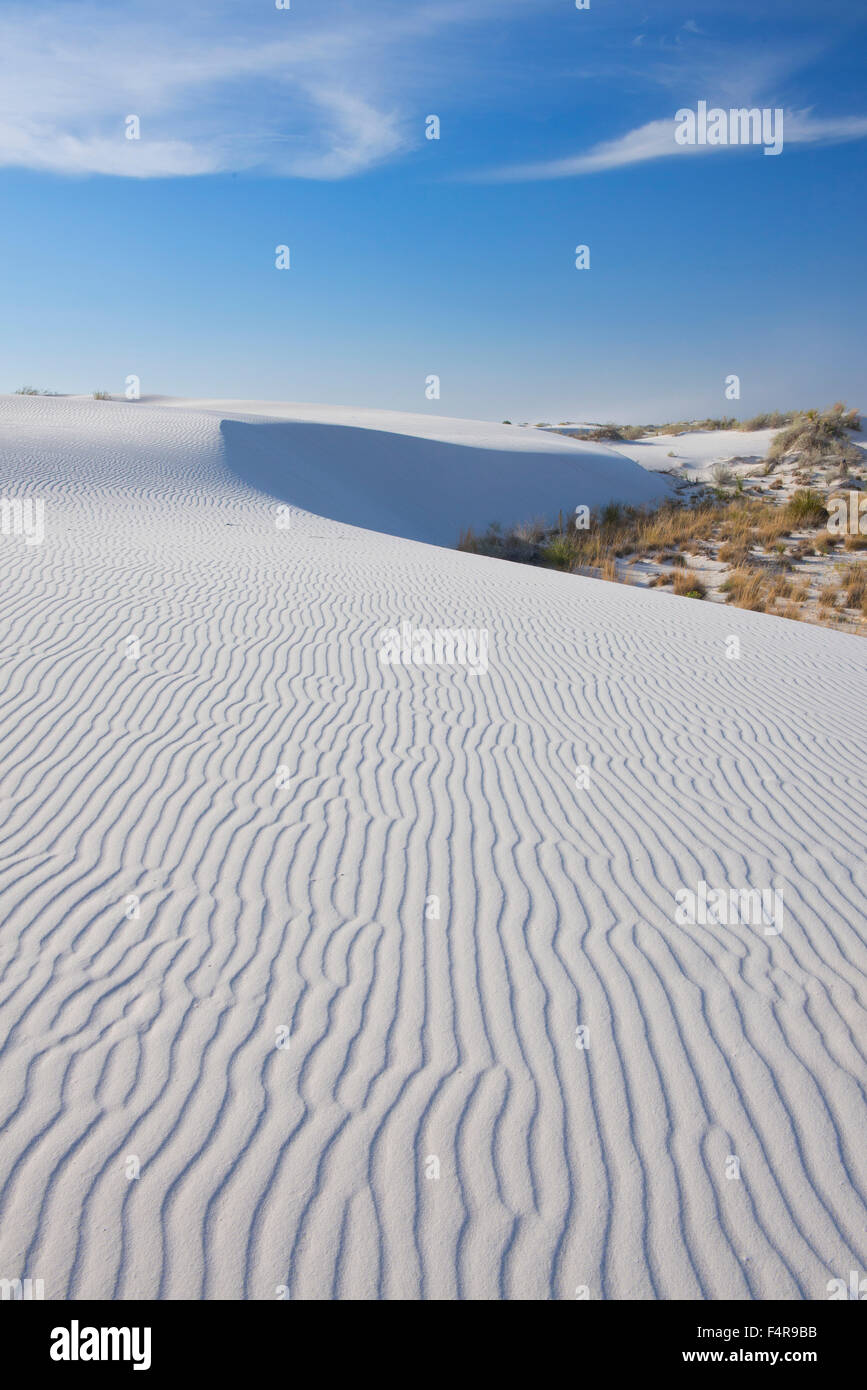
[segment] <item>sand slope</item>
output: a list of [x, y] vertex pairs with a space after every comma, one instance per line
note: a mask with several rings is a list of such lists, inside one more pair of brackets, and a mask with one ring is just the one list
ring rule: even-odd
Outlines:
[[[584, 1285], [592, 1298], [825, 1298], [827, 1279], [867, 1269], [865, 840], [864, 643], [833, 632], [440, 549], [293, 510], [288, 530], [275, 525], [276, 501], [244, 480], [240, 451], [230, 462], [220, 412], [91, 402], [0, 401], [0, 489], [47, 499], [45, 543], [0, 535], [0, 1276], [44, 1278], [47, 1297], [292, 1298], [570, 1298]], [[776, 937], [747, 926], [675, 926], [674, 892], [697, 883], [785, 887], [785, 931]], [[490, 631], [487, 675], [441, 666], [383, 666], [378, 634], [401, 621]], [[741, 660], [726, 660], [727, 635], [740, 637]], [[740, 1158], [740, 1180], [726, 1179], [727, 1156]], [[575, 765], [589, 767], [589, 787], [576, 789]]]
[[455, 546], [465, 526], [481, 532], [494, 520], [507, 526], [541, 517], [555, 521], [561, 511], [568, 520], [580, 503], [595, 509], [612, 500], [643, 504], [657, 501], [670, 494], [670, 483], [604, 445], [573, 442], [535, 430], [438, 416], [340, 407], [236, 401], [194, 401], [153, 398], [153, 405], [214, 413], [220, 419], [226, 463], [237, 475], [272, 496], [333, 519], [440, 545]]
[[719, 463], [731, 464], [736, 472], [749, 471], [746, 461], [756, 462], [766, 457], [770, 445], [778, 430], [767, 429], [752, 431], [695, 431], [677, 435], [657, 435], [610, 445], [612, 449], [626, 459], [637, 461], [645, 470], [670, 472], [710, 482], [714, 466]]

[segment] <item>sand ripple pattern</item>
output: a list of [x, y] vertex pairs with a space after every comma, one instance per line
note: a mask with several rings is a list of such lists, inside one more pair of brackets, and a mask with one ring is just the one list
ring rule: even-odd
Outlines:
[[[27, 400], [1, 403], [0, 492], [46, 498], [46, 542], [0, 537], [0, 1276], [43, 1278], [48, 1298], [444, 1299], [617, 1298], [825, 1299], [828, 1279], [867, 1272], [867, 1006], [864, 643], [822, 630], [437, 549], [298, 512], [279, 530], [272, 499], [239, 480], [214, 416], [152, 407]], [[489, 630], [489, 673], [380, 664], [378, 633], [399, 623]], [[698, 884], [785, 887], [785, 930], [773, 937], [746, 925], [676, 926], [674, 893]], [[740, 636], [741, 660], [725, 657], [730, 633]]]

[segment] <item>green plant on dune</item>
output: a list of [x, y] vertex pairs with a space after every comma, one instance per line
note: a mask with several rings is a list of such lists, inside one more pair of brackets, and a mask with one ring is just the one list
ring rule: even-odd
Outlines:
[[824, 525], [827, 519], [828, 512], [822, 495], [813, 489], [799, 489], [793, 493], [784, 510], [788, 520], [797, 524], [808, 526], [817, 526]]

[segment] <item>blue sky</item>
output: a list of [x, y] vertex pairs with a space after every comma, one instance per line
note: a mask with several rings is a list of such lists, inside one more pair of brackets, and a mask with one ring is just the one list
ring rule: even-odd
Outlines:
[[[0, 391], [28, 384], [66, 392], [121, 391], [127, 374], [139, 375], [144, 393], [320, 401], [510, 420], [614, 419], [632, 421], [826, 404], [839, 396], [867, 410], [863, 348], [867, 287], [864, 264], [867, 12], [861, 0], [729, 0], [728, 4], [595, 0], [583, 11], [567, 0], [294, 0], [286, 11], [265, 0], [124, 4], [0, 0], [0, 253], [6, 266]], [[679, 148], [673, 138], [675, 113], [700, 103], [784, 110], [785, 146], [777, 158], [756, 147]], [[576, 271], [574, 247], [590, 246], [590, 270]], [[725, 378], [741, 377], [741, 400], [725, 400]], [[274, 268], [278, 244], [291, 247], [291, 270]], [[126, 116], [140, 117], [141, 139], [126, 139]], [[440, 140], [425, 139], [425, 119], [440, 117]], [[424, 396], [430, 374], [442, 379], [438, 402]]]

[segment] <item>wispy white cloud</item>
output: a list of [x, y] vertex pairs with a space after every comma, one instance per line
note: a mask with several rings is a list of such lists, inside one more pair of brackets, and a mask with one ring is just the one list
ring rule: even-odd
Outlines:
[[[600, 143], [581, 154], [555, 160], [515, 165], [477, 173], [473, 178], [487, 182], [514, 182], [551, 180], [581, 176], [624, 167], [662, 158], [717, 154], [728, 148], [755, 149], [749, 146], [679, 145], [675, 140], [675, 121], [673, 117], [655, 120], [612, 140]], [[815, 118], [809, 110], [784, 113], [784, 144], [830, 144], [867, 138], [867, 117]]]
[[[362, 8], [334, 0], [314, 12], [191, 0], [181, 5], [154, 0], [143, 11], [105, 0], [48, 0], [37, 9], [18, 1], [0, 11], [0, 164], [76, 174], [94, 173], [139, 177], [186, 175], [250, 169], [309, 178], [335, 179], [358, 173], [397, 155], [418, 140], [424, 113], [415, 102], [414, 83], [436, 63], [436, 37], [457, 25], [472, 23], [502, 8], [503, 0], [429, 0], [411, 5], [391, 0], [369, 0]], [[141, 140], [126, 140], [123, 120], [132, 113], [141, 118]], [[447, 90], [448, 68], [439, 62], [439, 88]]]
[[[74, 174], [93, 173], [142, 178], [251, 170], [306, 179], [341, 179], [397, 158], [421, 142], [425, 114], [452, 100], [496, 105], [499, 95], [526, 83], [550, 82], [548, 59], [516, 58], [516, 26], [528, 23], [537, 41], [545, 10], [563, 19], [562, 0], [519, 0], [320, 0], [281, 12], [268, 0], [154, 0], [132, 7], [110, 0], [5, 0], [0, 9], [0, 165]], [[674, 42], [634, 12], [630, 21], [631, 45], [600, 39], [600, 51], [584, 51], [588, 72], [570, 72], [566, 80], [591, 91], [593, 81], [634, 90], [639, 82], [667, 90], [677, 106], [685, 89], [713, 93], [718, 105], [762, 105], [756, 98], [815, 55], [801, 42], [739, 54], [702, 34], [687, 12]], [[670, 156], [708, 153], [707, 147], [675, 145], [672, 119], [657, 119], [565, 158], [516, 164], [478, 175], [495, 182], [575, 177]], [[862, 118], [820, 119], [805, 110], [786, 115], [786, 143], [828, 143], [865, 136]], [[132, 113], [141, 118], [141, 140], [126, 140], [123, 120]], [[491, 41], [508, 30], [507, 46]]]

